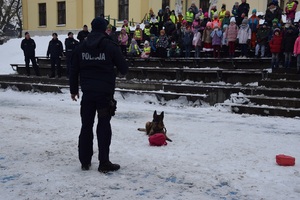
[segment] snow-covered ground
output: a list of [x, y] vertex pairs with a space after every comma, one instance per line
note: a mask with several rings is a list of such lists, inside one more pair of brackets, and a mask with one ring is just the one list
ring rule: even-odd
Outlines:
[[[88, 171], [81, 171], [77, 153], [77, 142], [80, 129], [80, 102], [72, 102], [67, 90], [62, 94], [19, 92], [0, 89], [0, 199], [6, 200], [61, 199], [110, 199], [114, 200], [127, 199], [139, 199], [218, 200], [265, 200], [300, 199], [300, 168], [298, 162], [300, 155], [300, 127], [299, 118], [264, 117], [247, 115], [236, 115], [221, 107], [192, 107], [183, 99], [166, 102], [162, 105], [152, 95], [125, 95], [115, 94], [118, 101], [118, 109], [116, 115], [112, 120], [113, 137], [111, 148], [111, 161], [121, 164], [121, 170], [107, 175], [98, 172], [97, 151], [95, 142], [92, 169]], [[163, 147], [153, 147], [149, 146], [147, 137], [136, 129], [144, 126], [145, 122], [151, 119], [154, 110], [165, 112], [165, 123], [169, 137], [174, 141]], [[19, 48], [21, 39], [15, 39], [0, 47], [0, 74], [12, 73], [9, 64], [23, 62], [23, 54]], [[275, 159], [276, 154], [286, 154], [296, 157], [296, 165], [292, 167], [281, 167], [276, 164]], [[51, 37], [36, 37], [37, 48], [37, 55], [45, 55], [48, 41]]]

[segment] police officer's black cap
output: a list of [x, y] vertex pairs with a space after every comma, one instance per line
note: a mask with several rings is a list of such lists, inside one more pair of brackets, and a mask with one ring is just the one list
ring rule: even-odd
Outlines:
[[102, 17], [97, 17], [91, 22], [92, 30], [93, 31], [99, 31], [104, 32], [107, 28], [107, 24], [106, 20]]

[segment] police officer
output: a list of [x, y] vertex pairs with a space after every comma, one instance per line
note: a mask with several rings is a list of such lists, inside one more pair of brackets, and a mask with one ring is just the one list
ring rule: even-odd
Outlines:
[[74, 50], [79, 43], [78, 41], [74, 39], [73, 34], [74, 33], [70, 32], [68, 34], [68, 38], [65, 39], [65, 53], [66, 57], [67, 71], [67, 76], [68, 78], [70, 73], [71, 61], [72, 55], [74, 51]]
[[23, 50], [25, 58], [25, 63], [27, 76], [30, 76], [30, 71], [29, 64], [31, 59], [32, 65], [33, 67], [36, 75], [38, 76], [40, 75], [39, 70], [39, 68], [36, 62], [35, 55], [35, 50], [36, 46], [35, 41], [31, 38], [29, 33], [27, 32], [25, 32], [25, 38], [22, 40], [21, 45], [21, 49]]
[[83, 94], [81, 102], [81, 117], [82, 125], [79, 137], [79, 158], [82, 170], [89, 170], [91, 163], [93, 152], [93, 125], [96, 112], [98, 117], [97, 131], [98, 147], [98, 159], [100, 163], [98, 169], [99, 172], [105, 173], [111, 171], [115, 171], [119, 169], [120, 165], [111, 163], [109, 156], [109, 149], [111, 141], [112, 132], [110, 122], [111, 118], [114, 114], [116, 106], [113, 100], [113, 96], [115, 87], [115, 81], [116, 75], [114, 69], [114, 65], [121, 74], [125, 75], [128, 71], [128, 67], [120, 49], [118, 45], [112, 41], [105, 31], [107, 27], [107, 22], [102, 17], [97, 17], [91, 22], [92, 30], [85, 41], [76, 48], [73, 55], [70, 78], [70, 91], [72, 100], [76, 101], [79, 97], [78, 81], [80, 76], [80, 83]]
[[80, 42], [81, 43], [86, 39], [89, 33], [88, 28], [87, 24], [86, 26], [85, 24], [83, 27], [83, 30], [82, 30], [78, 33], [77, 38]]
[[47, 56], [48, 58], [50, 54], [51, 68], [51, 72], [50, 78], [54, 78], [55, 76], [55, 65], [57, 68], [57, 72], [58, 78], [60, 78], [62, 74], [61, 59], [61, 58], [63, 55], [63, 47], [62, 43], [58, 38], [58, 37], [57, 33], [53, 33], [52, 36], [53, 37], [51, 41], [49, 43], [47, 52]]

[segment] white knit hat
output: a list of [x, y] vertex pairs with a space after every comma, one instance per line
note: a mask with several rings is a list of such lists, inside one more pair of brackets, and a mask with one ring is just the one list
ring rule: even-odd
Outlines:
[[236, 23], [235, 17], [232, 17], [230, 20], [230, 22], [232, 22]]

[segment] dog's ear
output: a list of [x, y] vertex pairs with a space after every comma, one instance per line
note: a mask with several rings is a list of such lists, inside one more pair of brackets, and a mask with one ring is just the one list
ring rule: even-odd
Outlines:
[[153, 116], [153, 118], [156, 118], [157, 114], [156, 110], [155, 109]]
[[162, 121], [164, 117], [164, 110], [163, 112], [162, 110], [161, 115]]

